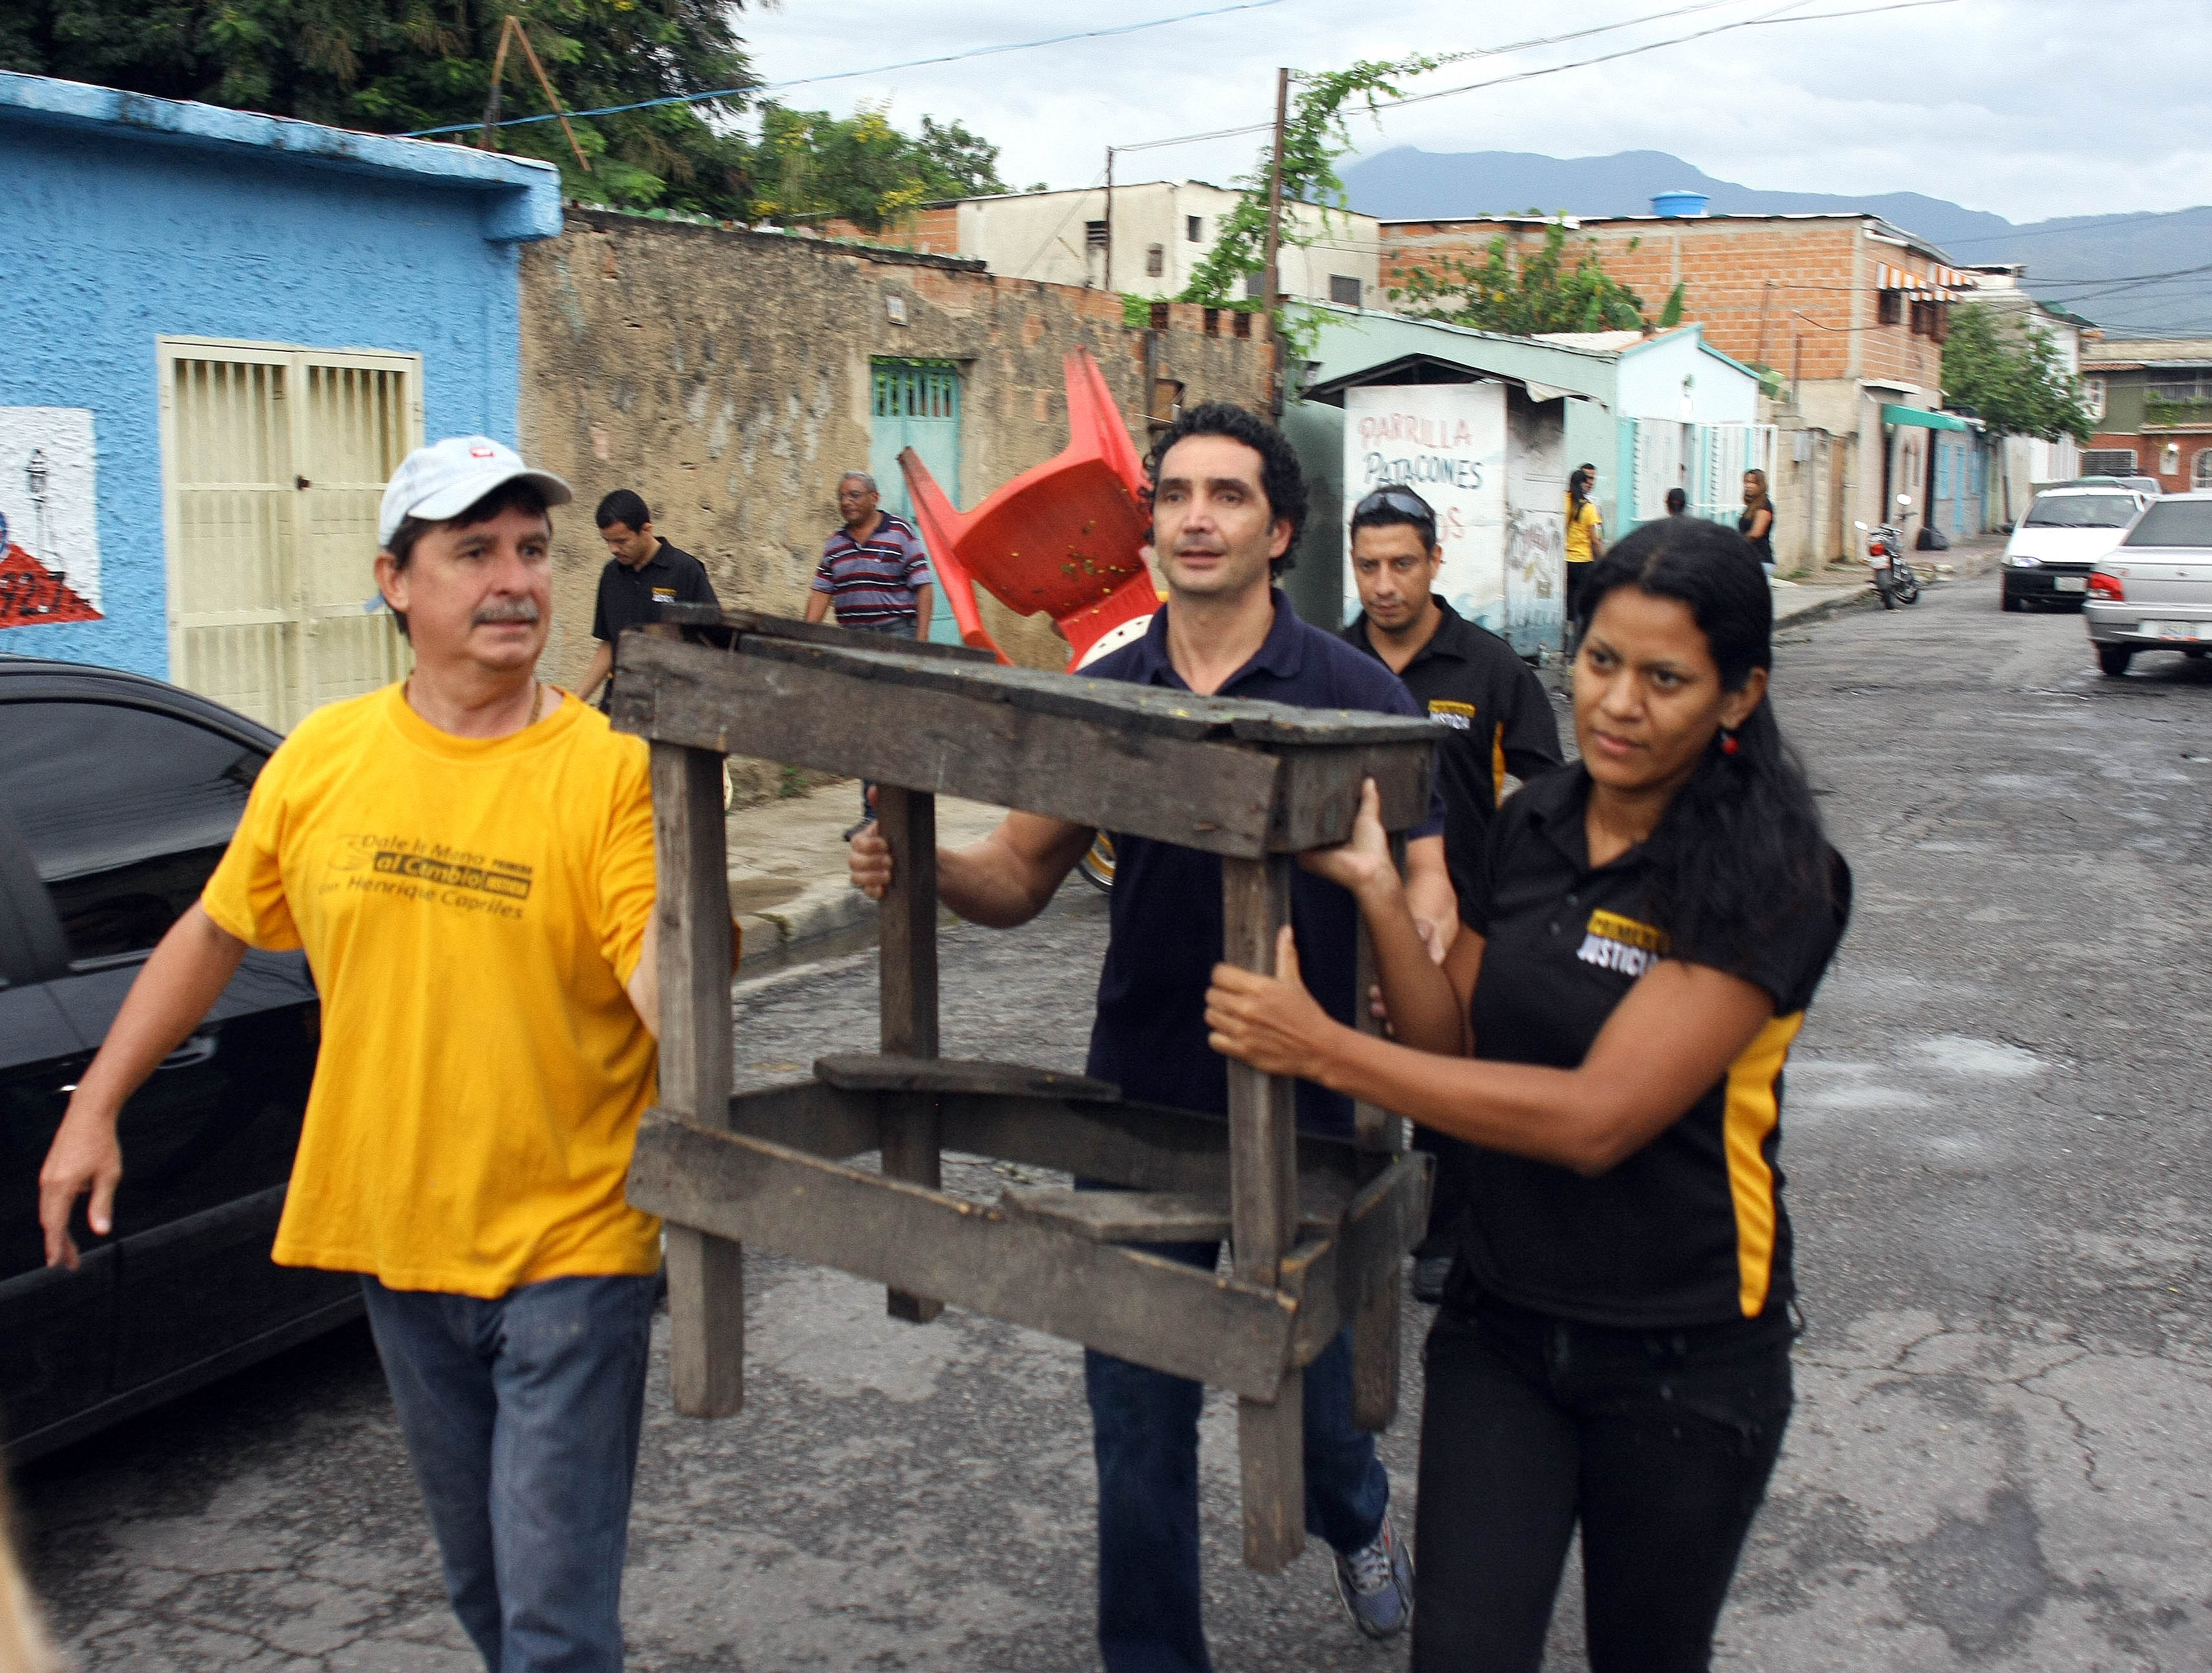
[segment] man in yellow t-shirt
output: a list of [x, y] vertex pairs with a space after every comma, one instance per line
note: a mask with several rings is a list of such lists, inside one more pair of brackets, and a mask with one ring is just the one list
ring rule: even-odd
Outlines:
[[459, 437], [415, 452], [383, 496], [376, 579], [416, 654], [407, 681], [311, 714], [263, 768], [238, 830], [203, 895], [151, 955], [71, 1103], [40, 1177], [49, 1262], [76, 1264], [68, 1215], [88, 1189], [92, 1226], [105, 1233], [123, 1165], [115, 1120], [126, 1098], [203, 1018], [249, 947], [306, 950], [323, 1001], [319, 1056], [273, 1258], [283, 1264], [356, 1272], [457, 1613], [493, 1673], [620, 1667], [619, 1591], [659, 1253], [658, 1221], [628, 1207], [623, 1192], [638, 1118], [654, 1094], [653, 836], [647, 748], [577, 700], [536, 679], [550, 618], [550, 508], [571, 499], [568, 485], [485, 437]]

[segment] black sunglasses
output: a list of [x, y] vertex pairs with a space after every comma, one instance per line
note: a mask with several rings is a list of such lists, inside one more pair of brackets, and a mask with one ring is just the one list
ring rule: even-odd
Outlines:
[[1418, 495], [1407, 489], [1387, 487], [1372, 491], [1358, 502], [1352, 513], [1353, 520], [1385, 509], [1393, 510], [1410, 516], [1432, 529], [1436, 521], [1434, 509]]

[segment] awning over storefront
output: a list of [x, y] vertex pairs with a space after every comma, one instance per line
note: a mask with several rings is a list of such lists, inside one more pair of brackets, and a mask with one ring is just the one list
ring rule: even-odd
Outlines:
[[1894, 405], [1884, 405], [1881, 408], [1881, 420], [1886, 424], [1904, 424], [1929, 429], [1965, 431], [1973, 428], [1966, 420], [1948, 413], [1917, 409]]

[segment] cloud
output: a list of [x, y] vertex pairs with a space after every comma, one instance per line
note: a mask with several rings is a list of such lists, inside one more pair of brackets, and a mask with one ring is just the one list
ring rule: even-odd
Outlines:
[[[2212, 9], [2122, 0], [1957, 0], [1922, 9], [1746, 28], [1617, 61], [1437, 100], [1353, 124], [1363, 150], [1407, 143], [1436, 151], [1506, 149], [1577, 157], [1635, 149], [1670, 151], [1716, 176], [1763, 188], [1845, 192], [1919, 192], [2022, 221], [2184, 207], [2212, 201], [2212, 88], [2174, 68], [2212, 61]], [[1544, 10], [1463, 0], [1403, 0], [1388, 9], [1287, 0], [1278, 5], [1128, 35], [790, 90], [785, 101], [845, 112], [864, 103], [888, 105], [893, 121], [912, 127], [923, 113], [960, 121], [1002, 147], [1001, 174], [1013, 184], [1088, 185], [1103, 176], [1104, 149], [1270, 119], [1276, 65], [1313, 68], [1473, 48], [1649, 15], [1664, 0], [1584, 0]], [[797, 0], [740, 20], [757, 71], [769, 82], [1194, 10], [1204, 0], [1149, 0], [1135, 12], [1106, 14], [1072, 0], [1000, 0], [932, 9], [871, 0]], [[1575, 60], [1776, 10], [1782, 0], [1730, 0], [1711, 9], [1555, 47], [1454, 65], [1416, 84], [1423, 90]], [[1192, 177], [1225, 180], [1254, 165], [1256, 137], [1135, 153], [1116, 163], [1121, 179]], [[1799, 0], [1794, 9], [1814, 14], [1858, 9], [1868, 0]]]

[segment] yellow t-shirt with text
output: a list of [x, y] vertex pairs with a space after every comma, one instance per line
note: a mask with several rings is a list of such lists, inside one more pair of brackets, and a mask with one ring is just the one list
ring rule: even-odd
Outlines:
[[659, 1267], [659, 1220], [629, 1207], [623, 1195], [639, 1118], [655, 1096], [655, 1043], [626, 995], [655, 896], [648, 750], [572, 697], [520, 733], [489, 740], [441, 733], [412, 711], [398, 684], [311, 714], [269, 760], [201, 903], [220, 928], [259, 948], [305, 950], [321, 996], [321, 1040], [305, 1122], [273, 1256], [280, 1264], [370, 1273], [392, 1287], [495, 1298], [519, 1286], [561, 1276], [650, 1274]]

